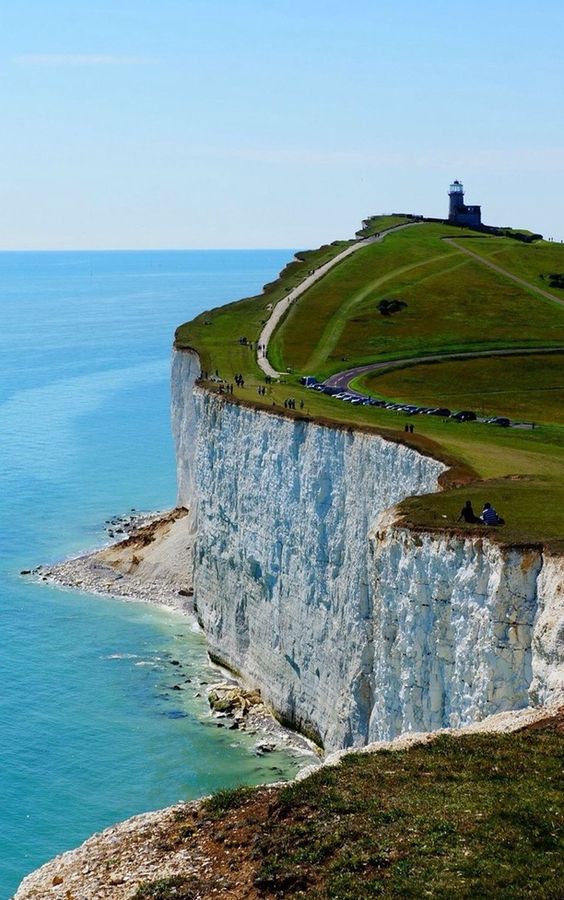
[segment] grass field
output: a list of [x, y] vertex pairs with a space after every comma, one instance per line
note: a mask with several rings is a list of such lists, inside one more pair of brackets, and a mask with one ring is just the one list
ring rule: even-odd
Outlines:
[[379, 233], [383, 230], [391, 228], [395, 226], [408, 223], [412, 221], [410, 217], [399, 215], [383, 215], [371, 217], [364, 222], [362, 228], [357, 234], [363, 237], [369, 237]]
[[[298, 370], [324, 377], [346, 367], [341, 364], [348, 360], [361, 364], [388, 358], [498, 347], [564, 346], [564, 308], [529, 294], [524, 289], [442, 241], [441, 236], [459, 236], [460, 230], [446, 226], [429, 224], [415, 226], [388, 236], [383, 243], [369, 246], [335, 269], [308, 291], [289, 313], [273, 340], [272, 359]], [[407, 308], [391, 316], [382, 316], [377, 308], [381, 299], [404, 299]], [[482, 243], [496, 243], [497, 238], [479, 238]]]
[[175, 334], [175, 344], [179, 349], [190, 347], [198, 350], [203, 368], [211, 373], [217, 370], [228, 379], [232, 378], [235, 372], [259, 374], [260, 370], [256, 364], [256, 354], [251, 353], [248, 347], [239, 344], [239, 336], [247, 336], [250, 341], [256, 341], [265, 322], [268, 318], [272, 307], [293, 288], [300, 284], [312, 269], [321, 267], [355, 241], [337, 241], [314, 250], [298, 251], [275, 281], [264, 286], [263, 293], [203, 313], [191, 322], [180, 325]]
[[[468, 236], [473, 233], [428, 222], [389, 234], [383, 242], [365, 247], [335, 267], [297, 301], [276, 332], [269, 348], [269, 359], [277, 370], [289, 373], [278, 383], [268, 386], [266, 398], [258, 396], [257, 387], [266, 381], [256, 362], [256, 350], [238, 342], [242, 334], [255, 343], [273, 304], [306, 276], [349, 244], [342, 241], [299, 256], [263, 294], [205, 313], [177, 330], [176, 345], [198, 350], [204, 371], [232, 382], [235, 373], [242, 373], [246, 384], [234, 391], [234, 399], [283, 414], [374, 431], [445, 460], [454, 467], [453, 481], [478, 482], [487, 478], [490, 503], [508, 511], [508, 525], [496, 531], [496, 540], [556, 542], [564, 533], [564, 431], [560, 370], [562, 357], [536, 356], [514, 360], [450, 362], [393, 371], [369, 381], [373, 392], [411, 402], [445, 404], [454, 409], [470, 408], [540, 423], [532, 432], [418, 416], [409, 420], [416, 427], [413, 435], [404, 434], [405, 417], [401, 414], [346, 404], [299, 386], [299, 374], [327, 375], [357, 365], [429, 354], [500, 348], [564, 347], [564, 307], [535, 295], [440, 240], [443, 235], [461, 239], [517, 274], [546, 288], [542, 272], [564, 272], [564, 245], [544, 243], [529, 245], [506, 238]], [[459, 508], [459, 496], [446, 490], [409, 511], [419, 522], [451, 524]], [[393, 316], [382, 316], [377, 307], [381, 299], [402, 298], [408, 305]], [[283, 404], [290, 396], [296, 399], [296, 413], [287, 413]], [[375, 231], [399, 223], [379, 217]], [[526, 489], [516, 478], [527, 477]], [[552, 499], [556, 512], [547, 510]]]
[[353, 386], [375, 396], [399, 402], [413, 403], [423, 406], [445, 406], [451, 409], [465, 407], [487, 416], [506, 416], [512, 419], [564, 425], [564, 353], [560, 355], [529, 355], [454, 361], [408, 367], [379, 375], [375, 373], [356, 380]]
[[553, 293], [564, 300], [564, 289], [552, 288], [546, 276], [551, 273], [564, 273], [564, 245], [546, 241], [540, 241], [530, 244], [526, 244], [507, 238], [496, 238], [492, 240], [484, 240], [480, 237], [470, 238], [466, 236], [464, 243], [469, 249], [489, 259], [514, 274], [527, 280], [541, 288]]

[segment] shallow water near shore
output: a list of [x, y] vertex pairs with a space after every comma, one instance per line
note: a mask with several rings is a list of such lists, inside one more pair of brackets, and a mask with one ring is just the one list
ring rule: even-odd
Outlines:
[[207, 716], [206, 683], [216, 678], [206, 661], [204, 640], [183, 616], [141, 603], [131, 603], [54, 588], [20, 576], [18, 571], [78, 553], [105, 542], [104, 520], [131, 510], [165, 509], [175, 504], [175, 475], [169, 416], [170, 349], [175, 326], [202, 310], [253, 292], [272, 279], [292, 254], [286, 251], [215, 251], [123, 253], [0, 253], [2, 379], [0, 383], [0, 486], [1, 490], [0, 615], [2, 650], [0, 657], [0, 898], [9, 898], [24, 874], [97, 831], [128, 816], [240, 783], [258, 783], [294, 775], [300, 761], [282, 752], [258, 758], [252, 751], [257, 738], [228, 730]]

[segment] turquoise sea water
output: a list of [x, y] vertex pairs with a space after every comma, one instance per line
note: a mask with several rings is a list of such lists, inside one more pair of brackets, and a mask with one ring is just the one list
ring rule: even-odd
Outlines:
[[[174, 461], [169, 418], [169, 371], [173, 328], [202, 310], [256, 291], [277, 273], [292, 251], [275, 251], [0, 253], [0, 536], [0, 900], [8, 899], [24, 874], [103, 827], [130, 815], [243, 782], [257, 783], [295, 772], [297, 762], [281, 754], [259, 758], [252, 752], [255, 739], [220, 728], [206, 716], [205, 683], [210, 677], [203, 639], [183, 617], [144, 605], [51, 588], [20, 576], [19, 571], [90, 548], [104, 541], [103, 520], [126, 511], [171, 508], [175, 499]], [[184, 691], [169, 690], [182, 679]]]

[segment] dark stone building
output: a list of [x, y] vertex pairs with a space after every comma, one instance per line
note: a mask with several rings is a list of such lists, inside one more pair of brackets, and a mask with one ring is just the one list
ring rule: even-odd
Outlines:
[[463, 184], [456, 179], [450, 186], [449, 193], [449, 221], [454, 224], [463, 225], [471, 227], [481, 227], [481, 206], [469, 206], [464, 204], [464, 193]]

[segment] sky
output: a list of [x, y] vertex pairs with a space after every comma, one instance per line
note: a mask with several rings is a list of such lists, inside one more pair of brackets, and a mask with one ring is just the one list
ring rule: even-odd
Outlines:
[[559, 0], [472, 0], [245, 0], [0, 0], [0, 249], [88, 249], [309, 247], [354, 234], [366, 216], [399, 211], [446, 217], [448, 184], [456, 178], [464, 182], [467, 204], [481, 204], [485, 223], [533, 229], [557, 240], [564, 239], [564, 4]]

